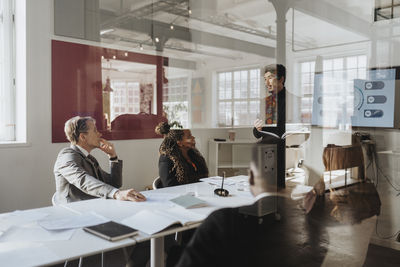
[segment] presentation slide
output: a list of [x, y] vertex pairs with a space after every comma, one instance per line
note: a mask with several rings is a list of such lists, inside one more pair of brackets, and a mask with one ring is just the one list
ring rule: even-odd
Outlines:
[[371, 127], [394, 127], [395, 88], [395, 81], [396, 69], [380, 69], [378, 70], [373, 70], [369, 71], [368, 80], [354, 79], [354, 112], [351, 118], [352, 126]]

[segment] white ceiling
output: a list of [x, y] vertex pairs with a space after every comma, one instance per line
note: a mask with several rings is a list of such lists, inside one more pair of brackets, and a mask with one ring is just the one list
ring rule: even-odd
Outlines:
[[[196, 30], [201, 32], [215, 34], [222, 37], [230, 38], [264, 46], [275, 47], [276, 25], [275, 27], [276, 15], [273, 5], [267, 0], [199, 0], [193, 1], [173, 0], [100, 0], [100, 9], [113, 13], [116, 17], [116, 23], [107, 23], [107, 28], [114, 28], [112, 33], [102, 35], [102, 42], [125, 46], [133, 50], [138, 50], [140, 42], [144, 44], [144, 52], [156, 54], [154, 43], [150, 37], [151, 33], [146, 33], [119, 28], [119, 18], [129, 21], [129, 13], [133, 18], [138, 19], [138, 9], [148, 7], [148, 12], [142, 19], [152, 20], [186, 28], [190, 31]], [[368, 40], [373, 23], [373, 16], [375, 0], [294, 0], [295, 12], [289, 9], [286, 15], [287, 47], [291, 46], [293, 33], [294, 49], [309, 49]], [[246, 52], [239, 49], [231, 49], [190, 42], [181, 39], [171, 38], [165, 44], [163, 55], [172, 56], [192, 61], [212, 60], [216, 58], [235, 60], [245, 58], [253, 53], [250, 49]], [[152, 12], [162, 4], [165, 9]], [[190, 5], [191, 15], [186, 12]], [[292, 24], [293, 20], [294, 14], [294, 33]], [[245, 31], [257, 31], [257, 34]], [[181, 11], [181, 15], [176, 14]], [[173, 9], [169, 9], [172, 5]]]

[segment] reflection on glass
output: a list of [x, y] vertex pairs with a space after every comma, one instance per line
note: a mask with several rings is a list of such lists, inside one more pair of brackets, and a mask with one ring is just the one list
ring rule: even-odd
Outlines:
[[[102, 66], [103, 94], [103, 114], [107, 124], [107, 129], [112, 130], [113, 121], [123, 114], [156, 114], [156, 94], [155, 90], [156, 86], [155, 82], [156, 78], [156, 66], [154, 65], [137, 63], [126, 61], [110, 59], [102, 59]], [[108, 83], [110, 83], [110, 87], [108, 87]]]

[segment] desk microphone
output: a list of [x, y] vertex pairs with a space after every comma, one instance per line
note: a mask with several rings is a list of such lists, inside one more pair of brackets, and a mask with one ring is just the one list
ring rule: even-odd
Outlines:
[[214, 190], [214, 194], [215, 194], [222, 197], [227, 197], [229, 195], [229, 191], [225, 189], [223, 189], [224, 182], [225, 176], [225, 171], [223, 172], [222, 183], [221, 188], [218, 188]]

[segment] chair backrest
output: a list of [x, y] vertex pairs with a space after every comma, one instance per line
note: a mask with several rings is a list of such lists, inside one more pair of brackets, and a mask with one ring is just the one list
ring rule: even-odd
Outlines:
[[57, 206], [58, 205], [57, 196], [57, 192], [55, 192], [52, 197], [52, 204], [53, 206]]
[[159, 176], [155, 178], [152, 185], [153, 189], [157, 189], [162, 188], [162, 185], [160, 177]]

